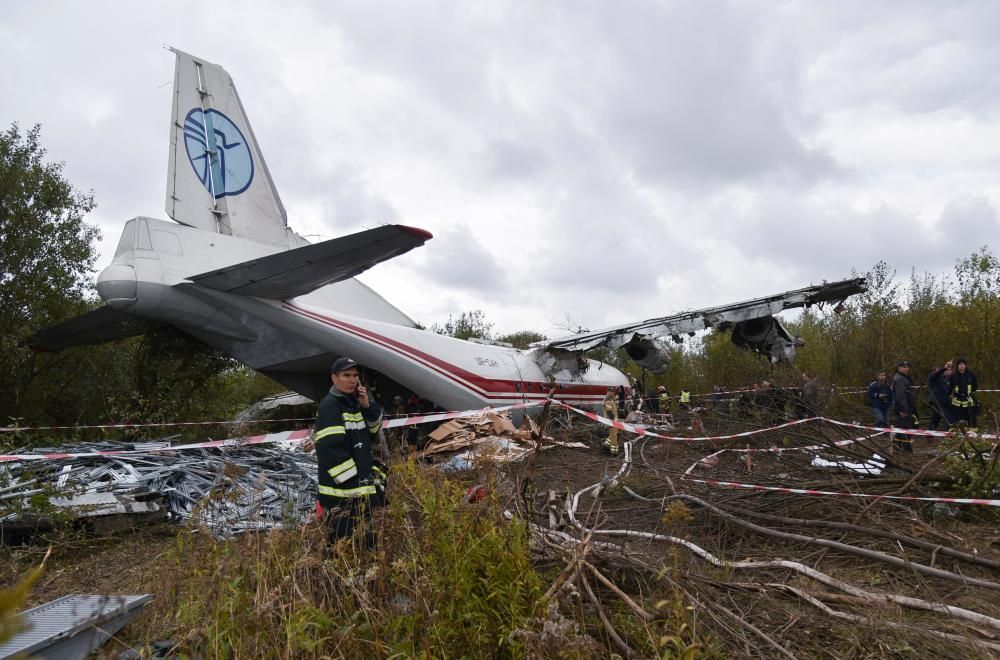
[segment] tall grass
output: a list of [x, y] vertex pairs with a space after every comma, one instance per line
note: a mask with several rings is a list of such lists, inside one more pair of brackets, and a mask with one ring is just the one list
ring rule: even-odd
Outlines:
[[520, 657], [526, 653], [514, 631], [532, 627], [543, 615], [544, 580], [530, 562], [527, 529], [503, 519], [501, 505], [493, 498], [474, 504], [463, 504], [464, 488], [410, 464], [396, 465], [389, 505], [376, 516], [378, 547], [374, 552], [345, 539], [330, 546], [320, 525], [252, 535], [221, 543], [204, 534], [180, 533], [156, 580], [162, 587], [144, 635], [150, 640], [171, 638], [178, 644], [177, 652], [215, 657]]

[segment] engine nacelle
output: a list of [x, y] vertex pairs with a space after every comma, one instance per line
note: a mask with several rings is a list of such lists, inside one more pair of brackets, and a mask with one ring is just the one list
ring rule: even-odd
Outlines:
[[800, 338], [793, 338], [777, 319], [772, 316], [766, 316], [738, 322], [733, 328], [731, 337], [734, 344], [739, 347], [761, 354], [769, 356], [772, 362], [787, 361], [793, 361], [796, 353], [796, 348], [805, 344]]
[[671, 362], [670, 352], [666, 344], [656, 339], [647, 338], [636, 335], [623, 347], [629, 357], [638, 365], [654, 374], [663, 374], [669, 369]]

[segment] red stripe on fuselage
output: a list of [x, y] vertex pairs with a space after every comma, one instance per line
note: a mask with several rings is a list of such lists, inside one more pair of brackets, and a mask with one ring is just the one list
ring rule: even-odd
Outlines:
[[[283, 302], [286, 309], [316, 321], [332, 326], [416, 361], [467, 389], [473, 390], [476, 395], [488, 399], [537, 398], [545, 398], [545, 393], [551, 386], [547, 383], [532, 381], [515, 381], [486, 378], [440, 359], [399, 341], [355, 325]], [[603, 398], [608, 386], [596, 385], [568, 385], [556, 394], [555, 398], [590, 396]], [[519, 382], [526, 386], [538, 388], [540, 393], [520, 392], [515, 385]], [[592, 404], [600, 402], [593, 400], [587, 402]]]

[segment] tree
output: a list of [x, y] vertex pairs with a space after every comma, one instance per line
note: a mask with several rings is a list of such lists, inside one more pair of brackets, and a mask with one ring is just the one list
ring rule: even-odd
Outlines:
[[16, 413], [18, 402], [36, 370], [33, 357], [22, 340], [36, 330], [85, 310], [87, 306], [87, 276], [93, 268], [97, 256], [95, 244], [100, 232], [83, 219], [95, 206], [92, 193], [80, 193], [62, 175], [63, 163], [46, 162], [38, 124], [23, 135], [16, 123], [0, 135], [0, 391], [4, 392], [0, 406], [0, 420]]
[[477, 338], [487, 340], [493, 340], [493, 324], [488, 322], [482, 310], [474, 310], [467, 312], [462, 312], [457, 319], [450, 315], [445, 325], [433, 324], [430, 329], [435, 333], [465, 340], [472, 338]]
[[529, 348], [530, 344], [548, 339], [545, 335], [531, 330], [524, 330], [497, 337], [497, 341], [509, 343], [516, 348], [524, 350]]

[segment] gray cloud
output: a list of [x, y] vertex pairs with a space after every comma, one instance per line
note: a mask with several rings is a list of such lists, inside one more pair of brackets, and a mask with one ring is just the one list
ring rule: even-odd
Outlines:
[[279, 6], [188, 2], [134, 5], [16, 3], [7, 8], [1, 28], [0, 124], [41, 122], [50, 158], [66, 161], [66, 174], [78, 188], [95, 191], [110, 257], [122, 220], [141, 214], [163, 217], [172, 58], [158, 44], [168, 43], [221, 64], [233, 75], [295, 230], [331, 236], [388, 221], [424, 226], [438, 238], [390, 267], [392, 299], [414, 316], [486, 307], [501, 331], [546, 326], [568, 314], [588, 328], [741, 298], [866, 269], [883, 257], [902, 271], [945, 269], [980, 245], [998, 243], [1000, 131], [995, 128], [1000, 92], [1000, 6], [989, 2], [911, 2], [901, 8], [853, 0], [838, 3], [642, 2], [623, 8], [593, 1], [573, 4], [420, 4], [387, 0], [374, 6], [346, 3]]
[[503, 291], [508, 281], [506, 270], [501, 265], [498, 255], [502, 255], [502, 251], [496, 248], [492, 250], [478, 241], [476, 237], [467, 227], [458, 226], [434, 237], [433, 248], [425, 253], [425, 261], [420, 270], [428, 280], [440, 286], [490, 295]]

